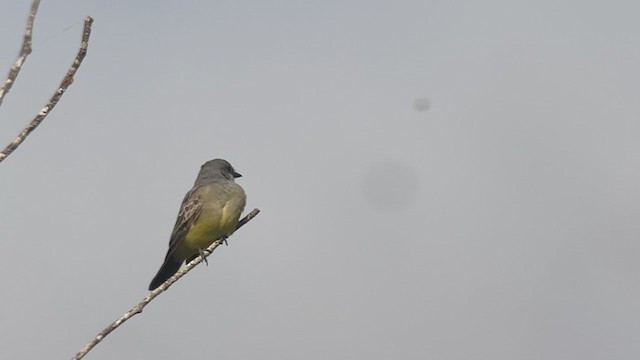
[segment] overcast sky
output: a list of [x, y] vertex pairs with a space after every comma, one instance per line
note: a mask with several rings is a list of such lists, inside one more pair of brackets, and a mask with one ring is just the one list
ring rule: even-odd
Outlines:
[[[238, 180], [248, 194], [247, 212], [256, 206], [263, 212], [214, 253], [207, 267], [201, 265], [98, 345], [87, 359], [441, 359], [446, 360], [637, 359], [640, 352], [640, 101], [639, 3], [635, 1], [164, 1], [43, 0], [34, 29], [33, 52], [0, 110], [0, 146], [10, 142], [47, 101], [74, 59], [86, 14], [95, 18], [88, 56], [59, 105], [15, 153], [0, 165], [0, 359], [68, 359], [98, 332], [146, 295], [148, 284], [162, 262], [181, 201], [204, 161], [224, 157], [244, 176]], [[0, 77], [7, 73], [20, 47], [30, 0], [0, 1]]]

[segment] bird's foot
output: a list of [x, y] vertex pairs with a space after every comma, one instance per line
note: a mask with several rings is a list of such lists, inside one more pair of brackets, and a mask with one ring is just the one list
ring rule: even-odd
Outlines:
[[207, 267], [208, 265], [208, 261], [205, 255], [206, 255], [205, 251], [203, 249], [199, 248], [198, 251], [200, 256], [205, 263]]

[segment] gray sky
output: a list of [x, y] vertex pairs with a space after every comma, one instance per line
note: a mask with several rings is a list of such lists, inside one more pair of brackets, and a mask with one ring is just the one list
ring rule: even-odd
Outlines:
[[[70, 90], [38, 130], [0, 166], [0, 359], [69, 358], [100, 330], [140, 300], [164, 256], [180, 203], [204, 160], [226, 158], [245, 176], [238, 180], [248, 194], [247, 210], [257, 207], [264, 211], [211, 257], [209, 267], [200, 266], [109, 337], [89, 355], [90, 359], [161, 359], [194, 358], [237, 359], [637, 359], [640, 349], [639, 217], [640, 213], [640, 61], [638, 3], [633, 1], [317, 1], [43, 1], [35, 26], [33, 52], [0, 110], [0, 145], [7, 144], [46, 103], [77, 52], [84, 15], [96, 18], [89, 53]], [[3, 76], [16, 58], [30, 1], [0, 1], [0, 70]]]

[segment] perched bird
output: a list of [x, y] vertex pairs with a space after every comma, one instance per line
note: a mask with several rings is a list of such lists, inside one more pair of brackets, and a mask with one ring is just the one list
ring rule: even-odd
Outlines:
[[148, 287], [150, 291], [158, 287], [178, 271], [184, 261], [186, 264], [201, 254], [203, 250], [220, 238], [229, 236], [234, 232], [246, 203], [246, 196], [242, 187], [235, 183], [234, 179], [242, 176], [227, 161], [220, 159], [214, 159], [203, 164], [192, 189], [188, 191], [184, 198], [170, 239], [168, 252], [162, 265]]

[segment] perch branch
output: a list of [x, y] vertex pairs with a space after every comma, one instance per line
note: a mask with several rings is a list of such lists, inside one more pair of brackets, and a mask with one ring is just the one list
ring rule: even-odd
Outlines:
[[5, 149], [0, 152], [0, 163], [15, 150], [26, 138], [31, 132], [37, 128], [44, 119], [56, 105], [69, 86], [73, 83], [74, 78], [73, 77], [77, 71], [86, 55], [93, 21], [92, 17], [86, 17], [85, 19], [83, 33], [80, 48], [73, 63], [67, 72], [59, 87], [47, 104], [22, 131], [17, 137], [17, 138], [5, 147]]
[[19, 55], [15, 62], [11, 68], [4, 84], [0, 90], [0, 106], [5, 96], [11, 89], [26, 59], [32, 52], [32, 40], [33, 26], [34, 22], [40, 2], [40, 0], [33, 0], [27, 21], [27, 25], [23, 37], [23, 41]]
[[[80, 360], [109, 334], [133, 316], [142, 312], [144, 307], [154, 299], [165, 291], [172, 285], [203, 261], [207, 259], [220, 244], [224, 243], [225, 239], [221, 238], [213, 242], [204, 252], [204, 257], [198, 256], [157, 288], [149, 293], [145, 298], [120, 317], [105, 328], [94, 338], [79, 352], [71, 360]], [[238, 223], [236, 230], [243, 226], [257, 215], [261, 211], [258, 209], [254, 209], [242, 219]]]

